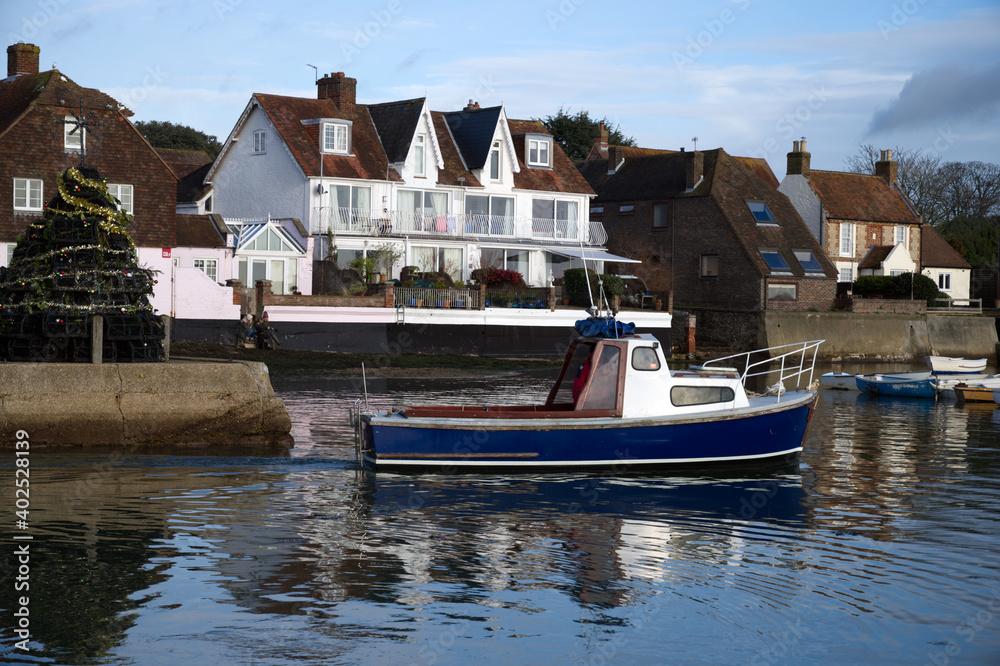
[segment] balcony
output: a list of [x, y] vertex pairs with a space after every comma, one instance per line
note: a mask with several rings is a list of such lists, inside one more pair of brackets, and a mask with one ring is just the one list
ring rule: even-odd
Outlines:
[[601, 222], [590, 222], [588, 226], [581, 225], [579, 221], [496, 216], [477, 214], [444, 215], [398, 211], [391, 211], [376, 215], [366, 210], [347, 208], [313, 208], [311, 228], [318, 235], [331, 228], [336, 234], [370, 237], [401, 236], [420, 236], [444, 239], [526, 239], [530, 240], [595, 244], [603, 245], [608, 239]]

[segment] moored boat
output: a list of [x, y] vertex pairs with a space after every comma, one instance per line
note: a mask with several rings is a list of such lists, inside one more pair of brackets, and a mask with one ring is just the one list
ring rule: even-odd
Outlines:
[[969, 359], [954, 357], [932, 356], [927, 356], [925, 359], [932, 372], [936, 374], [967, 373], [980, 373], [984, 371], [987, 362], [987, 358], [975, 359]]
[[848, 373], [838, 372], [823, 373], [820, 377], [820, 383], [822, 387], [838, 390], [843, 390], [854, 391], [858, 390], [856, 379], [856, 375]]
[[[630, 333], [628, 326], [613, 321], [607, 332], [582, 336], [571, 342], [560, 373], [544, 404], [499, 406], [481, 405], [413, 405], [386, 413], [363, 410], [360, 400], [352, 413], [359, 461], [366, 467], [381, 470], [425, 471], [613, 469], [620, 472], [657, 467], [791, 460], [799, 455], [817, 395], [811, 383], [820, 340], [771, 348], [717, 359], [683, 370], [669, 370], [663, 348], [652, 335]], [[747, 392], [746, 381], [755, 377], [766, 383], [777, 380], [767, 395], [759, 396]]]
[[878, 374], [872, 375], [858, 375], [855, 380], [859, 390], [870, 395], [893, 397], [922, 398], [934, 399], [938, 393], [933, 377], [928, 373], [921, 373], [926, 376], [919, 376], [904, 377]]
[[973, 386], [962, 384], [956, 384], [954, 389], [958, 403], [970, 403], [974, 402], [981, 403], [993, 403], [995, 388], [982, 386]]

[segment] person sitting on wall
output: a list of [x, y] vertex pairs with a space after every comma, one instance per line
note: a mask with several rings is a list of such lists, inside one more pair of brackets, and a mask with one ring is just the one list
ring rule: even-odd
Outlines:
[[269, 323], [269, 318], [266, 310], [262, 315], [261, 320], [256, 327], [256, 347], [259, 349], [275, 349], [280, 344], [275, 335], [276, 331]]
[[241, 317], [238, 326], [236, 341], [236, 345], [239, 346], [246, 342], [250, 337], [254, 326], [252, 315], [246, 314]]
[[257, 333], [257, 321], [255, 315], [251, 314], [247, 314], [247, 325], [248, 327], [245, 333], [245, 341], [250, 342], [255, 341]]

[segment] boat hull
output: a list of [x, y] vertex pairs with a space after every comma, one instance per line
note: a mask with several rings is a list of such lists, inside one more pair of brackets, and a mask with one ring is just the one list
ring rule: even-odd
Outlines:
[[856, 380], [858, 389], [865, 393], [878, 396], [934, 399], [936, 395], [936, 387], [933, 379], [906, 379], [886, 377], [885, 378], [858, 376]]
[[934, 374], [978, 373], [984, 372], [987, 362], [987, 358], [975, 359], [969, 359], [953, 357], [927, 356], [926, 361]]
[[849, 373], [831, 372], [821, 375], [820, 380], [820, 384], [824, 387], [829, 389], [855, 391], [858, 390], [855, 375]]
[[795, 459], [800, 453], [817, 394], [806, 391], [800, 396], [787, 395], [777, 405], [690, 416], [652, 419], [590, 418], [542, 419], [459, 419], [407, 418], [403, 416], [364, 415], [362, 459], [366, 467], [382, 470], [453, 472], [459, 471], [611, 469], [619, 473], [644, 469], [683, 466], [724, 465]]

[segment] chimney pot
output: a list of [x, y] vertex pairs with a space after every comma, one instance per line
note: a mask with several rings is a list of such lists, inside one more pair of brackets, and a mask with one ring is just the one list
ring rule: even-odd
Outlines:
[[881, 160], [875, 163], [875, 174], [884, 178], [891, 188], [897, 186], [898, 163], [892, 160], [892, 150], [881, 150]]
[[806, 151], [806, 141], [803, 139], [799, 141], [793, 141], [793, 150], [787, 154], [787, 158], [786, 175], [803, 175], [808, 176], [810, 171], [811, 154]]
[[345, 76], [343, 72], [337, 72], [325, 76], [317, 81], [317, 99], [329, 99], [333, 101], [341, 112], [348, 116], [353, 115], [356, 102], [356, 79]]

